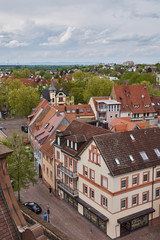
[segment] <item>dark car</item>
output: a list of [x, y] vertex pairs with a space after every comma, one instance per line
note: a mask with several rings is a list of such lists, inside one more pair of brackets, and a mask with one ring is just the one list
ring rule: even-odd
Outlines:
[[34, 202], [27, 202], [23, 204], [25, 205], [23, 206], [25, 206], [29, 209], [37, 214], [40, 214], [42, 212], [42, 208], [36, 203]]
[[22, 131], [26, 133], [28, 133], [28, 126], [26, 125], [22, 125], [21, 128]]

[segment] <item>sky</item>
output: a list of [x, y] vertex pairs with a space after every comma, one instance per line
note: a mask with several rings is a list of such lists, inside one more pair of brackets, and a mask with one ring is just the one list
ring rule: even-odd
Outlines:
[[0, 0], [0, 64], [42, 64], [49, 63], [53, 64], [60, 63], [118, 63], [122, 63], [125, 61], [133, 61], [136, 63], [148, 63], [152, 64], [160, 62], [160, 0], [26, 0]]

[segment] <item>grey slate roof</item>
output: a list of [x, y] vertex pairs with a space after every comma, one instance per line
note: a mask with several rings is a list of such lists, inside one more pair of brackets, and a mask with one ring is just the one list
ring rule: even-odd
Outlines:
[[[139, 170], [158, 165], [160, 165], [160, 157], [157, 156], [154, 149], [158, 148], [160, 152], [160, 128], [149, 128], [147, 129], [141, 129], [132, 131], [116, 133], [112, 134], [109, 133], [104, 135], [94, 136], [93, 138], [104, 160], [110, 171], [111, 175], [115, 176], [117, 175], [124, 174], [130, 172]], [[148, 155], [148, 160], [143, 160], [139, 152], [143, 151]], [[128, 155], [132, 155], [135, 161], [131, 161]], [[118, 165], [115, 160], [116, 157], [119, 160], [120, 164]], [[132, 140], [132, 135], [135, 140]]]

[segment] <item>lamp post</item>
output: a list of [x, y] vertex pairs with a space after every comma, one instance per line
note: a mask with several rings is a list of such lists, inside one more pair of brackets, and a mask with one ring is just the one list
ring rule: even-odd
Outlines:
[[48, 218], [48, 222], [50, 222], [49, 216], [50, 212], [50, 206], [51, 205], [47, 204], [47, 212]]

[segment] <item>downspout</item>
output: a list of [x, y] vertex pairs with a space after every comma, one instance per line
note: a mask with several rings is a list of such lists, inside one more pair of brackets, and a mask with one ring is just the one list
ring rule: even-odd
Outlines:
[[[152, 171], [152, 209], [153, 207], [154, 193], [154, 170], [156, 167], [157, 166], [153, 166]], [[152, 224], [153, 216], [153, 212], [151, 215], [151, 226]]]
[[54, 161], [54, 177], [55, 191], [55, 197], [56, 195], [56, 168], [55, 155], [55, 146], [54, 149], [54, 157], [53, 155]]

